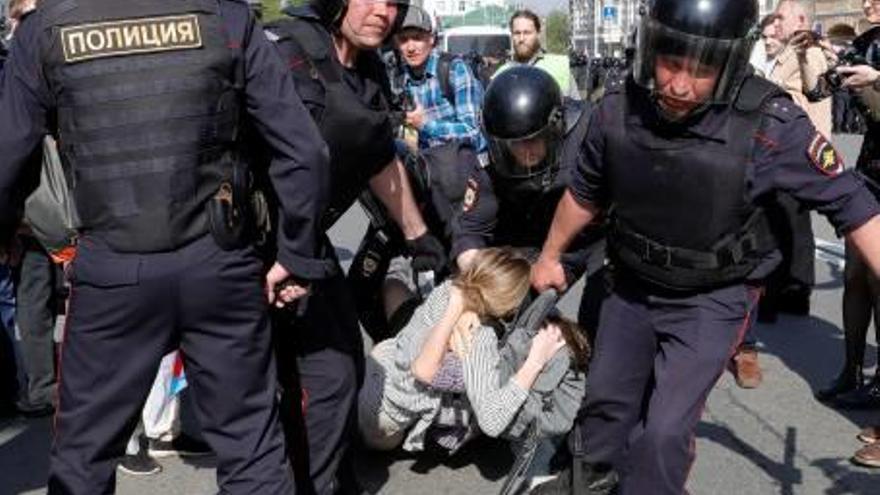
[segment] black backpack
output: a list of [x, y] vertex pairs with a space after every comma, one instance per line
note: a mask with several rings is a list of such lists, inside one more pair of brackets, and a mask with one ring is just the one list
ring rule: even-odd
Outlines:
[[437, 71], [441, 92], [450, 104], [455, 105], [455, 95], [451, 80], [451, 64], [457, 59], [463, 60], [467, 65], [470, 71], [481, 84], [483, 89], [487, 87], [493, 74], [499, 66], [490, 64], [483, 57], [476, 53], [472, 53], [464, 55], [459, 55], [447, 53], [441, 53], [438, 60]]

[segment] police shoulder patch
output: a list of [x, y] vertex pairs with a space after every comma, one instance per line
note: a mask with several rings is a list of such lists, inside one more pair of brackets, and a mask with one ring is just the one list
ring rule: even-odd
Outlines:
[[810, 161], [820, 172], [826, 175], [833, 176], [838, 175], [843, 169], [843, 162], [832, 145], [827, 140], [824, 136], [817, 132], [808, 147], [807, 154]]
[[467, 187], [464, 194], [463, 201], [463, 212], [469, 212], [476, 206], [479, 196], [479, 184], [476, 179], [470, 178], [467, 182]]
[[200, 48], [202, 41], [198, 16], [193, 14], [148, 18], [122, 19], [106, 22], [64, 26], [60, 30], [61, 43], [66, 64], [98, 58], [136, 54]]

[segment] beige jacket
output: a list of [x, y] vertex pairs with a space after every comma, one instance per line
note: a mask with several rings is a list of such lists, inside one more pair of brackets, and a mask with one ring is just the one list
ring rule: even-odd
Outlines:
[[[797, 55], [791, 47], [786, 47], [779, 55], [773, 68], [767, 77], [787, 91], [798, 105], [805, 110], [817, 130], [829, 139], [832, 131], [832, 101], [830, 97], [819, 102], [813, 103], [809, 102], [804, 94], [803, 83], [801, 76]], [[807, 61], [815, 70], [817, 74], [823, 74], [829, 67], [821, 49], [814, 47], [807, 50]]]

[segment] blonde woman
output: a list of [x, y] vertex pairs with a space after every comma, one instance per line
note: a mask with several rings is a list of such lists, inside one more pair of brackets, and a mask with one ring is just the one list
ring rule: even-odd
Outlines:
[[430, 428], [436, 442], [453, 451], [466, 441], [477, 428], [491, 436], [500, 436], [512, 422], [526, 401], [530, 389], [545, 365], [566, 344], [558, 325], [547, 325], [533, 338], [527, 359], [517, 372], [503, 384], [498, 373], [498, 339], [492, 323], [513, 317], [529, 289], [529, 262], [508, 248], [482, 249], [468, 269], [434, 289], [395, 338], [378, 343], [367, 360], [367, 375], [359, 397], [359, 427], [366, 445], [374, 449], [389, 450], [401, 445], [408, 451], [422, 450]]

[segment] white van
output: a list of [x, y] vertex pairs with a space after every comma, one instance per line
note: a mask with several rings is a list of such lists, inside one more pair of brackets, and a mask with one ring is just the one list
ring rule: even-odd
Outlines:
[[445, 29], [441, 32], [440, 47], [442, 51], [454, 54], [467, 54], [475, 52], [482, 56], [504, 59], [508, 56], [512, 47], [509, 30], [495, 26], [462, 26]]

